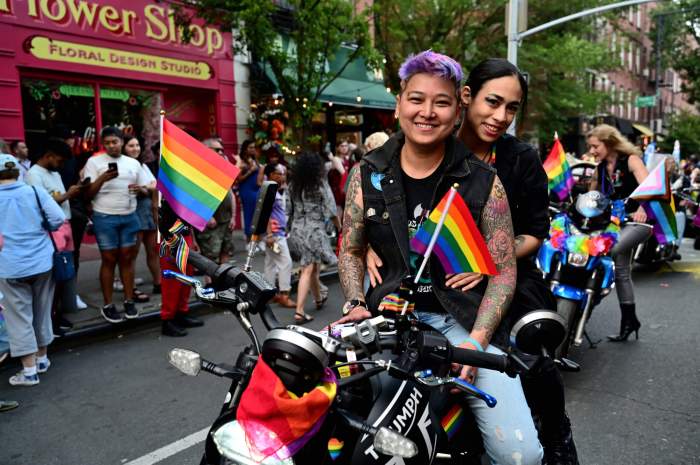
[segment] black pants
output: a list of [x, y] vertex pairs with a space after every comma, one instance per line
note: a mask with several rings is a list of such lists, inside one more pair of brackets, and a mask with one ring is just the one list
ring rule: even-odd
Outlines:
[[80, 262], [80, 249], [82, 241], [88, 222], [88, 217], [86, 212], [81, 208], [73, 208], [71, 205], [71, 217], [70, 222], [73, 238], [75, 248], [73, 253], [74, 257], [74, 266], [77, 274]]
[[[535, 376], [522, 376], [521, 380], [526, 398], [532, 411], [540, 417], [544, 431], [550, 430], [556, 432], [565, 417], [565, 400], [563, 378], [554, 364], [551, 363]], [[533, 265], [529, 264], [519, 264], [516, 292], [508, 314], [509, 327], [516, 323], [520, 318], [531, 311], [544, 309], [556, 311], [556, 302], [549, 288], [543, 279], [541, 274]]]

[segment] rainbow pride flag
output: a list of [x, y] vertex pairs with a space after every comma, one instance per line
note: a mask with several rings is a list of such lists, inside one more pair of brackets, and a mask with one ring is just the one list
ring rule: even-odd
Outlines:
[[543, 165], [548, 178], [548, 187], [550, 192], [554, 192], [561, 201], [565, 200], [569, 195], [575, 182], [571, 174], [570, 168], [566, 158], [565, 152], [557, 135], [555, 135], [554, 145], [552, 147], [549, 154], [545, 160]]
[[441, 419], [441, 425], [450, 440], [453, 438], [456, 433], [461, 427], [464, 421], [463, 408], [458, 404], [454, 404], [450, 409], [445, 416]]
[[676, 240], [678, 237], [677, 225], [675, 215], [675, 205], [670, 186], [669, 174], [666, 169], [666, 164], [662, 161], [652, 170], [644, 181], [630, 194], [629, 198], [639, 200], [653, 226], [653, 232], [659, 244], [664, 244]]
[[185, 221], [201, 232], [219, 205], [225, 198], [240, 170], [213, 151], [166, 119], [162, 116], [161, 157], [158, 178], [158, 188], [175, 213]]
[[[464, 272], [475, 272], [495, 276], [498, 272], [483, 238], [476, 225], [461, 195], [453, 187], [445, 195], [437, 206], [425, 220], [410, 242], [412, 249], [427, 258], [431, 253], [435, 253], [447, 274], [454, 274]], [[425, 260], [419, 271], [419, 276], [425, 264]]]

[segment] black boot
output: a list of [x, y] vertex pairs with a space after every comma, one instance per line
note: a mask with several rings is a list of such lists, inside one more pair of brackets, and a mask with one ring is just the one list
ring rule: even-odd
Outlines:
[[619, 335], [611, 335], [607, 338], [612, 342], [625, 342], [632, 333], [635, 332], [635, 338], [638, 339], [638, 331], [641, 325], [636, 315], [636, 304], [620, 304], [621, 312], [621, 323]]
[[542, 435], [542, 443], [544, 450], [544, 454], [545, 460], [542, 462], [547, 465], [579, 465], [577, 454], [570, 423], [568, 416], [564, 413], [564, 417], [556, 427], [552, 428], [553, 425], [544, 425], [545, 430]]
[[182, 337], [188, 334], [186, 330], [171, 320], [162, 320], [162, 334], [166, 336], [175, 337]]
[[176, 325], [186, 328], [200, 327], [204, 325], [204, 323], [201, 319], [188, 315], [189, 314], [178, 313], [175, 318]]

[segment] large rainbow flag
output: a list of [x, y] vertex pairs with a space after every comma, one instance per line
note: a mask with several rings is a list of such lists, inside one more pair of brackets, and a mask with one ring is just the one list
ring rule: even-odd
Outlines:
[[570, 168], [566, 158], [565, 152], [557, 135], [555, 135], [554, 145], [552, 147], [549, 154], [545, 160], [543, 165], [548, 178], [548, 185], [550, 192], [554, 192], [561, 201], [565, 200], [569, 195], [575, 182], [571, 174]]
[[425, 257], [434, 252], [447, 274], [454, 274], [464, 272], [475, 272], [495, 276], [498, 272], [484, 240], [475, 223], [467, 206], [462, 198], [453, 187], [445, 195], [437, 206], [424, 221], [410, 242], [412, 249]]
[[670, 181], [665, 162], [661, 161], [649, 174], [645, 180], [630, 194], [629, 198], [639, 200], [653, 226], [653, 231], [659, 244], [664, 244], [676, 240], [678, 236], [675, 214], [675, 206], [670, 186]]
[[202, 231], [220, 203], [224, 200], [240, 170], [216, 153], [163, 117], [162, 122], [161, 147], [161, 157], [158, 178], [158, 189], [177, 215], [192, 226]]

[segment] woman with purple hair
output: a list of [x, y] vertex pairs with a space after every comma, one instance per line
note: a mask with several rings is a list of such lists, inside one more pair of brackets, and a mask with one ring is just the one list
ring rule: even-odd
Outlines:
[[[496, 275], [467, 291], [447, 285], [451, 277], [446, 274], [439, 261], [430, 259], [415, 291], [413, 316], [445, 335], [453, 345], [498, 354], [507, 346], [507, 324], [503, 318], [512, 299], [516, 283], [516, 264], [513, 230], [506, 193], [494, 170], [473, 155], [453, 134], [460, 111], [460, 88], [463, 77], [461, 66], [451, 58], [430, 50], [407, 58], [400, 70], [401, 88], [395, 107], [401, 130], [382, 146], [368, 153], [359, 167], [353, 169], [348, 187], [339, 264], [340, 281], [347, 299], [340, 322], [362, 320], [381, 310], [384, 296], [397, 291], [406, 275], [415, 275], [423, 257], [411, 251], [409, 242], [427, 216], [451, 187], [455, 186], [467, 205], [484, 238], [498, 271]], [[533, 465], [542, 463], [543, 451], [519, 380], [494, 371], [464, 366], [459, 368], [460, 377], [495, 396], [500, 401], [493, 410], [477, 399], [467, 399], [476, 419], [491, 463]], [[377, 278], [365, 295], [363, 285], [366, 252], [370, 246], [381, 260]]]

